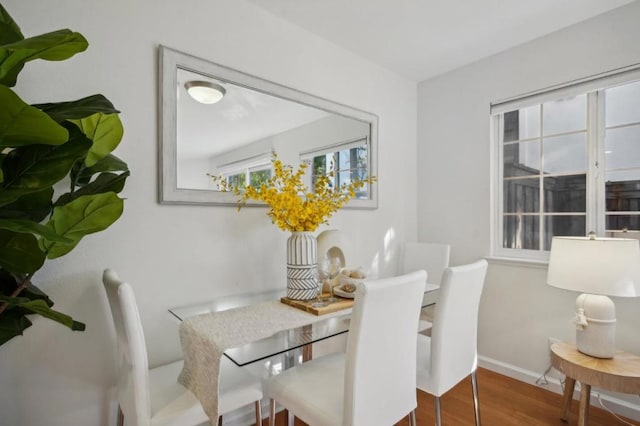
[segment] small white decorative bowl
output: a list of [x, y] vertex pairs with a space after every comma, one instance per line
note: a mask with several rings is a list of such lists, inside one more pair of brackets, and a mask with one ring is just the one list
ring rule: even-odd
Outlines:
[[367, 278], [353, 278], [348, 276], [341, 273], [338, 276], [339, 285], [341, 286], [347, 284], [352, 284], [357, 286], [359, 284], [367, 280], [365, 279]]

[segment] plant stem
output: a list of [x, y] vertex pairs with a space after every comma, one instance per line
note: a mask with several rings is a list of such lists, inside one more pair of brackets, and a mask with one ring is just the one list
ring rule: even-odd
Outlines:
[[[31, 275], [27, 275], [20, 285], [14, 290], [10, 296], [11, 297], [16, 297], [30, 284], [30, 280], [32, 276], [32, 273]], [[0, 314], [1, 314], [6, 310], [8, 306], [8, 302], [5, 302], [0, 305]]]

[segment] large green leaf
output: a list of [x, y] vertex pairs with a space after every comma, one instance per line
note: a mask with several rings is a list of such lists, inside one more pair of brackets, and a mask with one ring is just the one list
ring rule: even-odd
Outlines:
[[80, 119], [88, 117], [96, 113], [105, 113], [103, 114], [120, 113], [115, 109], [113, 105], [107, 98], [100, 94], [97, 94], [74, 101], [54, 103], [38, 104], [32, 105], [47, 113], [53, 119], [58, 122], [65, 120]]
[[[12, 295], [21, 281], [27, 278], [22, 276], [18, 281], [14, 276], [4, 269], [0, 269], [0, 294], [8, 296]], [[31, 283], [30, 283], [16, 296], [21, 297], [25, 297], [31, 300], [44, 300], [48, 306], [53, 306], [53, 302], [47, 294]]]
[[106, 229], [121, 216], [123, 209], [123, 200], [114, 193], [108, 193], [82, 196], [63, 206], [54, 208], [51, 220], [47, 224], [57, 234], [71, 239], [73, 243], [63, 243], [50, 241], [46, 239], [41, 240], [41, 245], [47, 253], [47, 258], [52, 259], [65, 255], [75, 247], [83, 236]]
[[37, 59], [52, 60], [63, 60], [85, 50], [89, 46], [87, 41], [81, 34], [64, 29], [17, 41], [6, 45], [0, 46], [0, 83], [11, 87], [15, 85], [18, 74], [25, 62]]
[[88, 117], [77, 120], [69, 120], [77, 125], [86, 136], [94, 142], [86, 158], [85, 163], [87, 167], [91, 167], [104, 158], [116, 148], [122, 139], [123, 133], [123, 126], [117, 114], [107, 114], [97, 113]]
[[85, 324], [75, 321], [69, 316], [58, 311], [51, 309], [44, 300], [32, 300], [22, 297], [9, 297], [0, 295], [0, 302], [7, 303], [12, 307], [21, 309], [30, 313], [34, 313], [53, 320], [62, 324], [75, 331], [81, 331], [85, 330]]
[[16, 277], [6, 270], [0, 267], [0, 294], [11, 295], [15, 290], [18, 286], [18, 283]]
[[109, 192], [113, 192], [117, 193], [121, 192], [124, 187], [126, 180], [130, 173], [128, 171], [122, 174], [106, 173], [101, 173], [94, 181], [74, 192], [64, 194], [56, 201], [55, 206], [61, 206], [66, 204], [73, 200], [85, 195], [97, 194]]
[[23, 219], [4, 219], [0, 218], [0, 229], [12, 231], [17, 233], [34, 234], [44, 237], [51, 241], [55, 241], [67, 243], [72, 242], [67, 238], [55, 234], [50, 228], [39, 223]]
[[19, 27], [3, 6], [0, 3], [0, 46], [8, 44], [24, 39], [24, 38]]
[[114, 155], [111, 153], [91, 167], [87, 167], [82, 163], [76, 163], [70, 173], [72, 181], [81, 186], [89, 183], [92, 176], [98, 173], [104, 172], [121, 171], [128, 171], [128, 165], [123, 161]]
[[0, 266], [13, 273], [32, 273], [36, 271], [43, 265], [45, 258], [45, 254], [40, 247], [37, 238], [31, 234], [13, 232], [13, 231], [0, 229]]
[[9, 153], [3, 164], [5, 179], [0, 188], [0, 206], [11, 203], [26, 194], [41, 191], [54, 185], [68, 174], [75, 161], [85, 156], [91, 145], [90, 141], [77, 129], [70, 129], [76, 126], [69, 124], [70, 130], [70, 140], [61, 146], [34, 145], [17, 148]]
[[75, 331], [84, 331], [86, 327], [85, 324], [73, 320], [70, 316], [50, 308], [44, 300], [31, 300], [24, 298], [12, 298], [0, 295], [0, 301], [6, 302], [13, 306], [17, 307], [53, 320], [62, 324]]
[[14, 310], [8, 310], [0, 314], [0, 346], [14, 337], [21, 335], [23, 335], [24, 330], [31, 326], [32, 322], [21, 312]]
[[0, 120], [0, 147], [12, 147], [36, 144], [59, 145], [64, 143], [68, 138], [68, 132], [64, 127], [57, 123], [48, 115], [40, 110], [27, 104], [15, 94], [12, 90], [7, 87], [0, 85]]
[[49, 296], [36, 286], [30, 283], [19, 295], [21, 297], [25, 297], [31, 300], [42, 300], [50, 307], [54, 305], [53, 301], [49, 297]]
[[13, 218], [28, 219], [38, 223], [45, 219], [50, 213], [53, 207], [52, 202], [54, 191], [52, 187], [48, 187], [41, 191], [25, 194], [12, 203], [0, 207], [0, 218]]

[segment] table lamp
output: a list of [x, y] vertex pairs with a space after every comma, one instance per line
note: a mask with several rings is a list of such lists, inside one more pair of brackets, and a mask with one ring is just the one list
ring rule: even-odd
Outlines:
[[612, 358], [615, 353], [615, 305], [608, 296], [627, 297], [640, 297], [640, 248], [638, 240], [618, 238], [597, 238], [592, 233], [588, 237], [553, 237], [551, 247], [547, 279], [547, 284], [559, 288], [583, 293], [576, 299], [576, 347], [582, 353], [599, 358]]

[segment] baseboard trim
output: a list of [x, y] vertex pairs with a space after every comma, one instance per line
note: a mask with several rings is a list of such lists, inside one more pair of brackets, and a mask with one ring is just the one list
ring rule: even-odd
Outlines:
[[[563, 390], [559, 378], [547, 375], [547, 385], [540, 385], [535, 382], [542, 376], [542, 374], [531, 371], [484, 356], [478, 356], [478, 363], [479, 366], [514, 379], [537, 386], [541, 386], [558, 394], [562, 394]], [[595, 407], [601, 407], [596, 394], [600, 394], [602, 399], [606, 404], [609, 409], [619, 415], [638, 421], [640, 421], [640, 403], [636, 404], [615, 397], [598, 389], [592, 390], [591, 397], [591, 405]], [[579, 388], [577, 384], [574, 394], [574, 399], [579, 400]], [[562, 374], [555, 370], [557, 374]], [[578, 401], [573, 402], [578, 404]]]

